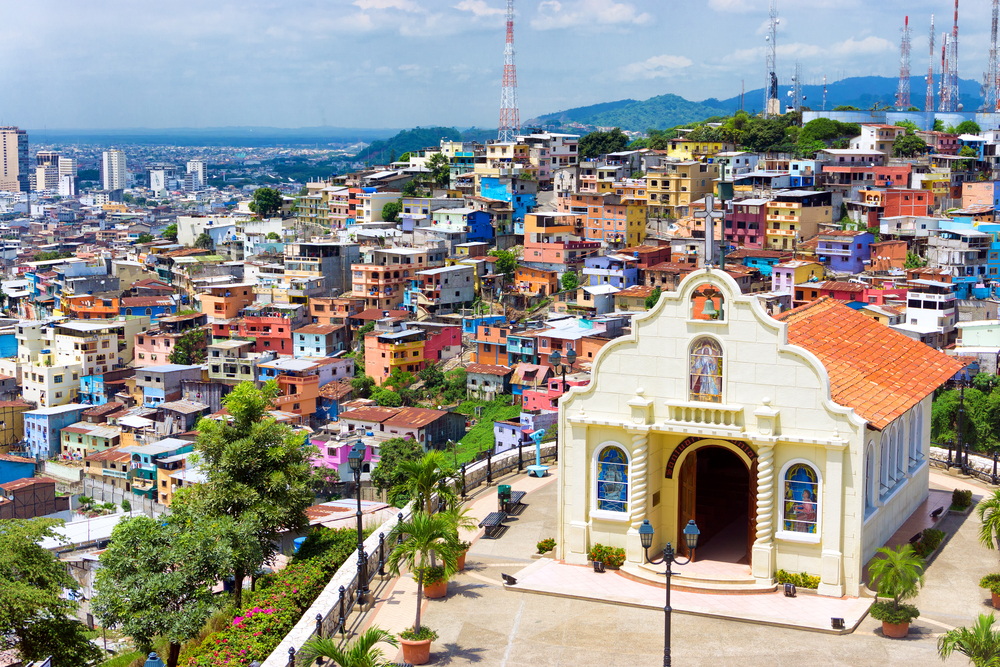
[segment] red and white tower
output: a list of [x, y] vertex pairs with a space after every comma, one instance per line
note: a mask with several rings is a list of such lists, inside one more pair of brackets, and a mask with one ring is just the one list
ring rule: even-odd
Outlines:
[[998, 21], [1000, 21], [1000, 0], [993, 0], [992, 9], [991, 46], [987, 72], [984, 75], [984, 80], [982, 88], [982, 94], [985, 99], [983, 111], [989, 113], [1000, 111], [1000, 73], [998, 65]]
[[515, 63], [514, 58], [515, 54], [513, 40], [514, 0], [507, 0], [507, 20], [506, 43], [504, 53], [504, 70], [501, 99], [498, 141], [505, 142], [514, 141], [520, 129]]
[[900, 73], [896, 96], [895, 104], [896, 110], [904, 110], [910, 107], [910, 31], [908, 25], [908, 17], [906, 15], [902, 32], [900, 58]]

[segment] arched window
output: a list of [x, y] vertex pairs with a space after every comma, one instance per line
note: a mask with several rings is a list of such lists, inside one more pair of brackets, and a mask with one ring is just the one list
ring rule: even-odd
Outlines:
[[627, 456], [621, 448], [614, 446], [606, 446], [600, 451], [597, 461], [597, 509], [607, 511], [624, 513], [628, 511], [628, 489], [629, 485], [628, 474], [629, 469]]
[[819, 501], [819, 476], [817, 470], [806, 462], [789, 464], [782, 476], [783, 494], [782, 517], [782, 529], [786, 532], [799, 534], [818, 535]]
[[147, 308], [145, 313], [147, 316], [151, 316], [152, 315], [152, 311], [151, 308]]
[[691, 349], [689, 362], [690, 384], [690, 400], [696, 401], [722, 403], [722, 350], [718, 342], [708, 336], [696, 340]]
[[889, 489], [891, 485], [889, 472], [890, 452], [889, 436], [883, 431], [881, 435], [880, 444], [879, 472], [880, 488], [880, 493], [883, 493]]
[[918, 461], [922, 461], [924, 457], [923, 454], [923, 430], [924, 412], [922, 404], [918, 404], [916, 408], [916, 424], [915, 447], [915, 459]]
[[870, 441], [866, 450], [865, 461], [865, 505], [866, 509], [873, 509], [875, 506], [876, 491], [875, 486], [875, 450], [874, 443]]
[[912, 467], [916, 465], [917, 461], [917, 448], [916, 421], [915, 412], [911, 411], [908, 422], [909, 429], [908, 430], [908, 465]]
[[126, 314], [127, 316], [131, 316], [132, 314], [132, 310], [131, 308], [127, 308], [126, 310]]
[[896, 456], [896, 467], [898, 472], [897, 479], [905, 479], [908, 468], [906, 462], [907, 456], [905, 446], [905, 427], [903, 421], [899, 420], [895, 428]]

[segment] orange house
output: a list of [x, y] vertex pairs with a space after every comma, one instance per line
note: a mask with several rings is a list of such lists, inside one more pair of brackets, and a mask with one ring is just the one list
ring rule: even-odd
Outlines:
[[233, 319], [237, 317], [242, 310], [253, 303], [255, 299], [253, 288], [253, 283], [241, 283], [209, 287], [203, 292], [195, 296], [201, 303], [203, 313], [207, 314], [212, 321]]
[[61, 299], [62, 309], [68, 317], [76, 319], [113, 319], [119, 317], [120, 302], [118, 296], [104, 297], [86, 294], [71, 296], [63, 295]]
[[507, 365], [508, 360], [507, 347], [507, 338], [508, 328], [500, 327], [479, 325], [477, 327], [474, 341], [477, 346], [472, 363], [496, 365]]
[[263, 381], [275, 379], [278, 386], [279, 394], [273, 401], [276, 408], [281, 411], [294, 413], [310, 419], [315, 413], [320, 394], [319, 377], [320, 364], [303, 359], [284, 358], [258, 364], [258, 380]]
[[523, 266], [518, 266], [515, 272], [514, 281], [514, 289], [523, 294], [539, 295], [544, 296], [553, 294], [559, 291], [559, 285], [558, 274], [554, 271], [535, 269]]
[[398, 330], [371, 332], [365, 335], [365, 371], [375, 382], [378, 387], [387, 379], [396, 368], [415, 374], [424, 367], [424, 355], [427, 338], [426, 331], [419, 329], [403, 329]]
[[351, 297], [340, 298], [336, 297], [311, 297], [309, 303], [311, 322], [315, 324], [323, 324], [342, 325], [347, 324], [347, 318], [364, 310], [364, 299]]

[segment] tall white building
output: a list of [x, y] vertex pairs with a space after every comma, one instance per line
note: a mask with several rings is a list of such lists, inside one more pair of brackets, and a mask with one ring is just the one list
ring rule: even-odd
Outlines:
[[127, 187], [127, 181], [126, 158], [124, 153], [119, 150], [112, 149], [103, 153], [102, 171], [101, 175], [102, 179], [102, 188], [105, 190], [112, 190], [123, 189]]
[[202, 160], [193, 160], [187, 162], [187, 174], [195, 174], [194, 185], [196, 188], [205, 186], [207, 182], [207, 166]]
[[28, 192], [30, 181], [28, 148], [28, 135], [25, 131], [12, 126], [0, 126], [0, 191], [21, 192]]

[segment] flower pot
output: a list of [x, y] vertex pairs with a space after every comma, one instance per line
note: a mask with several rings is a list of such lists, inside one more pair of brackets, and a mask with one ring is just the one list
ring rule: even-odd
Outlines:
[[421, 665], [425, 664], [429, 661], [431, 640], [421, 640], [415, 641], [400, 639], [403, 653], [403, 662], [413, 665]]
[[1000, 594], [991, 591], [992, 605], [995, 609], [1000, 609]]
[[437, 599], [445, 597], [447, 594], [448, 580], [443, 580], [434, 584], [424, 585], [424, 596], [430, 599]]
[[884, 636], [892, 638], [902, 638], [907, 636], [910, 622], [894, 624], [883, 621], [882, 626]]
[[464, 571], [465, 567], [466, 556], [468, 552], [464, 550], [457, 560], [457, 566], [458, 571]]

